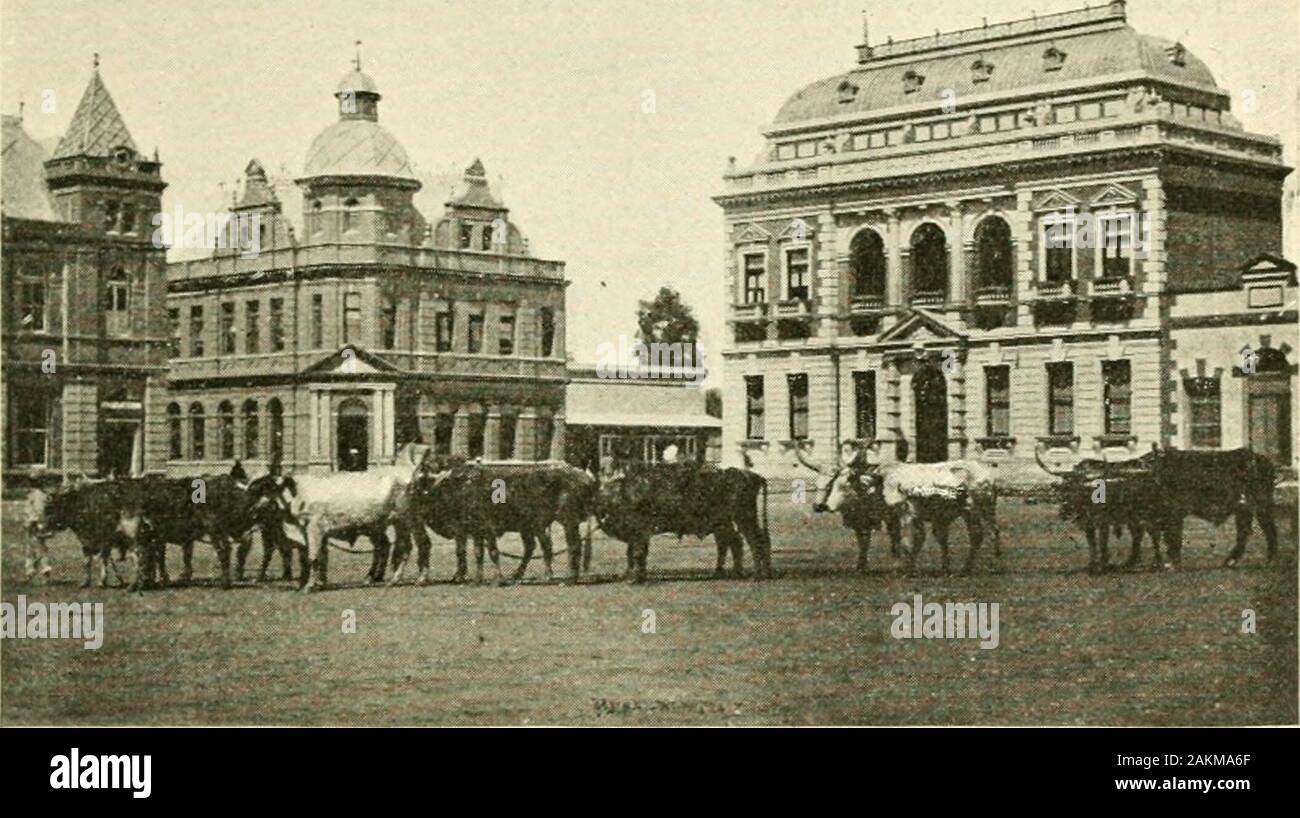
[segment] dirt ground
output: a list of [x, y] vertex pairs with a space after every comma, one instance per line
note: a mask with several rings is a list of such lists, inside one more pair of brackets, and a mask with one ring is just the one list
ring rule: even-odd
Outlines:
[[[197, 546], [196, 585], [135, 596], [114, 588], [81, 590], [80, 548], [66, 532], [53, 540], [54, 583], [30, 586], [22, 581], [22, 533], [14, 522], [3, 521], [2, 600], [104, 602], [105, 634], [101, 650], [86, 650], [74, 640], [4, 640], [0, 645], [0, 719], [9, 724], [1250, 724], [1297, 722], [1297, 579], [1295, 525], [1282, 521], [1280, 559], [1265, 567], [1263, 537], [1256, 531], [1240, 569], [1219, 568], [1234, 533], [1191, 522], [1181, 572], [1085, 573], [1086, 549], [1050, 506], [1003, 500], [1004, 557], [999, 567], [987, 550], [973, 577], [938, 575], [938, 546], [927, 545], [921, 575], [905, 576], [879, 541], [872, 549], [870, 575], [855, 575], [852, 536], [835, 518], [790, 505], [773, 490], [772, 523], [775, 580], [711, 579], [713, 542], [660, 536], [651, 546], [649, 584], [631, 587], [619, 579], [625, 559], [622, 544], [596, 537], [592, 581], [541, 584], [539, 559], [521, 585], [470, 587], [448, 585], [454, 563], [450, 543], [435, 548], [433, 587], [363, 588], [368, 556], [332, 554], [330, 572], [335, 589], [305, 597], [284, 582], [220, 590], [212, 548]], [[901, 640], [890, 637], [891, 607], [917, 593], [927, 601], [999, 603], [1000, 645], [985, 651], [973, 640]], [[1256, 612], [1256, 633], [1242, 634], [1243, 610]], [[964, 533], [956, 532], [954, 566], [966, 555]], [[355, 615], [356, 633], [343, 632], [348, 611]], [[168, 556], [179, 574], [179, 549]], [[512, 536], [501, 547], [519, 553]]]

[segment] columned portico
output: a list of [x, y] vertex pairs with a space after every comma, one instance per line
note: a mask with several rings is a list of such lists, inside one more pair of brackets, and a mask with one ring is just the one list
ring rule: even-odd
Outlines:
[[313, 469], [338, 469], [346, 453], [340, 441], [340, 429], [345, 435], [356, 426], [358, 419], [365, 419], [363, 429], [368, 431], [364, 453], [364, 467], [392, 464], [395, 454], [395, 383], [328, 382], [307, 384], [310, 438], [310, 456]]

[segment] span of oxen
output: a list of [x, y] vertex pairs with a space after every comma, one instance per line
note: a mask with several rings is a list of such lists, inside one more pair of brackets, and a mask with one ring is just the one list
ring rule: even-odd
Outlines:
[[[1236, 567], [1243, 555], [1256, 518], [1267, 542], [1267, 558], [1270, 562], [1276, 554], [1277, 536], [1272, 497], [1277, 480], [1277, 469], [1268, 458], [1246, 449], [1223, 451], [1184, 451], [1154, 447], [1139, 458], [1103, 467], [1096, 465], [1103, 461], [1085, 461], [1077, 468], [1084, 479], [1097, 472], [1088, 482], [1094, 484], [1099, 478], [1105, 482], [1105, 506], [1110, 510], [1090, 509], [1086, 512], [1097, 522], [1108, 519], [1136, 527], [1129, 565], [1137, 561], [1141, 530], [1151, 534], [1157, 562], [1161, 563], [1160, 540], [1164, 543], [1166, 569], [1180, 566], [1184, 523], [1188, 516], [1198, 517], [1217, 527], [1234, 517], [1236, 525], [1236, 544], [1224, 561], [1226, 567]], [[1079, 493], [1094, 490], [1093, 485], [1075, 485], [1075, 498], [1066, 502], [1088, 510]], [[1067, 487], [1080, 478], [1045, 465], [1039, 458], [1042, 468], [1067, 480]]]
[[602, 469], [597, 496], [597, 516], [602, 530], [627, 544], [627, 579], [631, 582], [645, 581], [650, 537], [667, 532], [678, 535], [714, 536], [718, 553], [717, 574], [722, 572], [726, 551], [731, 550], [735, 575], [743, 576], [743, 547], [748, 543], [755, 563], [755, 579], [771, 576], [770, 545], [767, 521], [767, 483], [764, 477], [747, 470], [692, 463], [631, 464]]
[[1131, 535], [1130, 556], [1122, 567], [1133, 568], [1139, 563], [1141, 542], [1144, 534], [1151, 534], [1155, 563], [1162, 564], [1159, 525], [1155, 513], [1161, 500], [1149, 456], [1118, 461], [1084, 458], [1065, 468], [1055, 468], [1044, 461], [1042, 445], [1035, 449], [1035, 458], [1040, 468], [1058, 479], [1055, 488], [1059, 499], [1061, 519], [1076, 523], [1084, 533], [1089, 549], [1088, 571], [1098, 573], [1110, 569], [1109, 542], [1112, 530], [1117, 537], [1126, 529]]
[[545, 580], [553, 578], [553, 549], [550, 528], [557, 521], [564, 531], [571, 575], [576, 580], [590, 561], [589, 541], [584, 543], [580, 530], [581, 524], [594, 516], [596, 481], [590, 474], [561, 462], [469, 462], [456, 458], [422, 465], [413, 484], [411, 535], [419, 551], [418, 564], [420, 580], [427, 579], [429, 542], [423, 531], [424, 526], [456, 542], [457, 569], [452, 581], [464, 581], [467, 577], [466, 542], [473, 537], [476, 545], [476, 580], [481, 581], [484, 550], [491, 556], [494, 571], [500, 579], [499, 552], [495, 547], [496, 538], [505, 533], [518, 532], [524, 548], [512, 580], [522, 579], [538, 542], [542, 547]]
[[[843, 519], [859, 539], [859, 568], [865, 570], [871, 530], [883, 522], [890, 535], [894, 554], [899, 553], [901, 533], [906, 530], [911, 534], [911, 547], [907, 550], [908, 570], [914, 573], [919, 553], [925, 541], [927, 524], [940, 546], [942, 571], [950, 571], [948, 539], [952, 523], [960, 519], [966, 524], [970, 546], [963, 572], [969, 573], [973, 567], [986, 533], [992, 536], [995, 557], [1001, 559], [1000, 532], [996, 519], [997, 487], [991, 471], [982, 464], [971, 460], [959, 460], [930, 463], [898, 463], [876, 466], [865, 463], [865, 450], [860, 450], [847, 467], [840, 467], [825, 477], [822, 496], [813, 511], [831, 512], [849, 510]], [[815, 470], [815, 466], [801, 458], [801, 462]]]
[[409, 549], [408, 510], [410, 495], [408, 489], [417, 467], [413, 448], [402, 453], [394, 465], [376, 467], [364, 472], [306, 473], [274, 475], [253, 489], [258, 514], [270, 509], [279, 513], [280, 535], [305, 550], [308, 569], [301, 584], [304, 591], [323, 589], [327, 583], [329, 538], [341, 537], [353, 539], [363, 532], [377, 548], [369, 577], [373, 581], [376, 577], [376, 563], [383, 570], [383, 555], [387, 553], [386, 531], [391, 524], [396, 532], [399, 554]]

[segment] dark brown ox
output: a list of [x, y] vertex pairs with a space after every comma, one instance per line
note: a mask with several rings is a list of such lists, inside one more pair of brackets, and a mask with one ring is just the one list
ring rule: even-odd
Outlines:
[[[650, 537], [663, 533], [715, 538], [718, 552], [717, 572], [721, 572], [726, 551], [731, 550], [735, 575], [743, 576], [743, 546], [748, 542], [755, 564], [755, 578], [771, 576], [770, 543], [767, 522], [767, 481], [761, 476], [746, 470], [691, 463], [636, 464], [612, 468], [601, 474], [596, 511], [603, 531], [627, 544], [627, 579], [632, 582], [644, 582]], [[761, 494], [762, 520], [760, 525], [759, 499]]]

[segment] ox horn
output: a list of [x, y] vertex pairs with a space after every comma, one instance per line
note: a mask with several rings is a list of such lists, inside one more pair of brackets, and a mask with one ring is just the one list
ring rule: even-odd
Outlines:
[[1046, 464], [1042, 457], [1044, 447], [1040, 442], [1035, 448], [1035, 460], [1041, 469], [1055, 477], [1061, 478], [1070, 474], [1072, 469], [1057, 470], [1052, 468]]
[[795, 446], [794, 451], [797, 460], [803, 465], [815, 473], [822, 474], [822, 469], [808, 460], [799, 446]]

